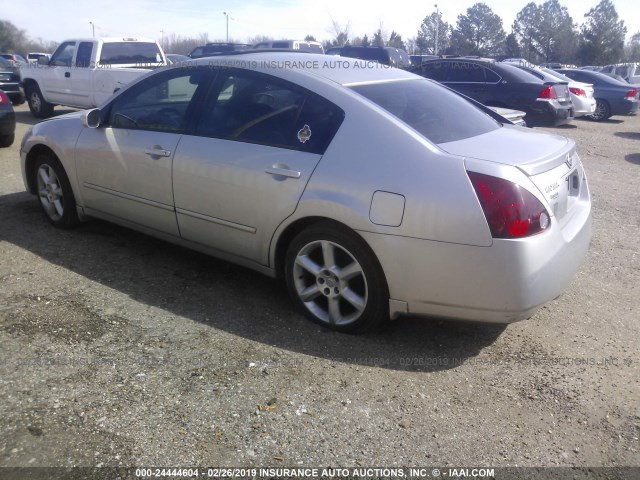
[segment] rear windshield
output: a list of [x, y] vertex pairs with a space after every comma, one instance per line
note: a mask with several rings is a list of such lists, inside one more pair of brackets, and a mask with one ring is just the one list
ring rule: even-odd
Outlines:
[[496, 64], [494, 68], [498, 74], [506, 80], [514, 81], [524, 83], [545, 83], [535, 75], [516, 66], [500, 62]]
[[162, 56], [157, 44], [150, 42], [111, 42], [103, 44], [102, 49], [100, 63], [103, 64], [150, 64], [162, 62]]
[[5, 67], [14, 67], [14, 66], [13, 62], [2, 57], [0, 57], [0, 66]]
[[384, 83], [357, 85], [350, 88], [377, 104], [416, 130], [433, 143], [437, 144], [461, 140], [483, 134], [500, 128], [500, 124], [464, 98], [448, 89], [434, 82], [424, 79], [397, 81]]

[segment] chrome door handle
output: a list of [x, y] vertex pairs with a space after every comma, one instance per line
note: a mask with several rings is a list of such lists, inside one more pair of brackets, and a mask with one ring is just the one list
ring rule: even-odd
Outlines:
[[145, 154], [146, 154], [153, 157], [169, 157], [171, 154], [171, 152], [167, 150], [161, 149], [149, 149], [145, 150]]
[[297, 179], [301, 177], [301, 172], [288, 169], [284, 168], [272, 167], [265, 170], [265, 174], [266, 173], [276, 176], [281, 176], [291, 178], [295, 178]]

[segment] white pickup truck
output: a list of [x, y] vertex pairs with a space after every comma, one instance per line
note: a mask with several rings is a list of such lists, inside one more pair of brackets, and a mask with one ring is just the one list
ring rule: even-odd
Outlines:
[[94, 39], [74, 39], [63, 41], [49, 59], [40, 59], [37, 64], [28, 65], [21, 69], [22, 83], [31, 113], [37, 118], [46, 118], [52, 115], [54, 106], [60, 105], [84, 108], [97, 107], [117, 90], [153, 68], [168, 65], [161, 46], [155, 40], [130, 38], [110, 38]]

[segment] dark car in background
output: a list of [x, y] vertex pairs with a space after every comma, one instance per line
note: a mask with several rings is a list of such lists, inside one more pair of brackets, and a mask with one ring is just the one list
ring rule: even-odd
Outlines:
[[4, 92], [15, 105], [24, 103], [25, 99], [24, 93], [20, 87], [21, 78], [20, 69], [13, 61], [2, 57], [0, 57], [0, 90], [3, 90]]
[[436, 55], [421, 55], [415, 54], [417, 55], [410, 55], [411, 64], [414, 65], [418, 65], [425, 61], [439, 58], [441, 58]]
[[0, 147], [7, 147], [13, 144], [15, 136], [15, 127], [16, 125], [14, 109], [10, 100], [4, 91], [0, 90]]
[[366, 60], [375, 61], [381, 64], [399, 68], [407, 68], [411, 66], [411, 60], [409, 55], [405, 50], [392, 47], [385, 47], [354, 45], [346, 45], [341, 47], [339, 55], [341, 56]]
[[414, 73], [437, 81], [487, 106], [507, 108], [526, 112], [525, 121], [527, 125], [561, 125], [573, 121], [574, 113], [567, 82], [547, 82], [515, 66], [486, 59], [457, 57], [427, 61], [409, 69]]
[[557, 71], [574, 80], [581, 82], [592, 84], [594, 89], [594, 95], [596, 99], [596, 109], [593, 115], [587, 117], [593, 120], [600, 121], [605, 120], [614, 115], [627, 115], [634, 114], [638, 109], [638, 89], [627, 83], [615, 79], [605, 74], [588, 70], [574, 69], [561, 69]]
[[230, 43], [209, 43], [203, 46], [199, 46], [192, 50], [188, 57], [194, 59], [225, 53], [241, 50], [246, 50], [251, 48], [252, 46], [248, 44]]

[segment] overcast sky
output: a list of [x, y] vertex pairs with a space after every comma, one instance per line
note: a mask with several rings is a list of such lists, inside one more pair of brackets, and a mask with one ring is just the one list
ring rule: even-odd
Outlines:
[[[90, 37], [92, 33], [91, 21], [96, 25], [96, 36], [134, 36], [161, 39], [163, 33], [191, 37], [207, 33], [210, 40], [225, 39], [227, 18], [223, 12], [227, 12], [229, 17], [229, 37], [237, 41], [245, 41], [257, 35], [265, 35], [278, 39], [300, 39], [309, 34], [321, 41], [332, 38], [332, 20], [343, 26], [348, 24], [351, 36], [370, 35], [381, 26], [388, 34], [394, 29], [405, 39], [415, 36], [423, 18], [435, 10], [435, 3], [414, 0], [379, 2], [375, 4], [366, 0], [326, 0], [318, 2], [307, 0], [248, 0], [241, 2], [193, 0], [111, 0], [107, 1], [83, 0], [59, 0], [53, 1], [21, 0], [5, 2], [0, 12], [0, 19], [8, 20], [27, 32], [30, 37], [59, 42], [67, 38]], [[628, 37], [640, 30], [640, 2], [636, 0], [612, 0], [620, 18], [626, 22]], [[502, 18], [505, 31], [509, 34], [516, 15], [530, 0], [486, 0], [487, 4]], [[457, 17], [477, 1], [471, 0], [450, 0], [439, 3], [444, 20], [454, 25]], [[567, 8], [575, 23], [582, 23], [584, 15], [600, 0], [559, 0]]]

